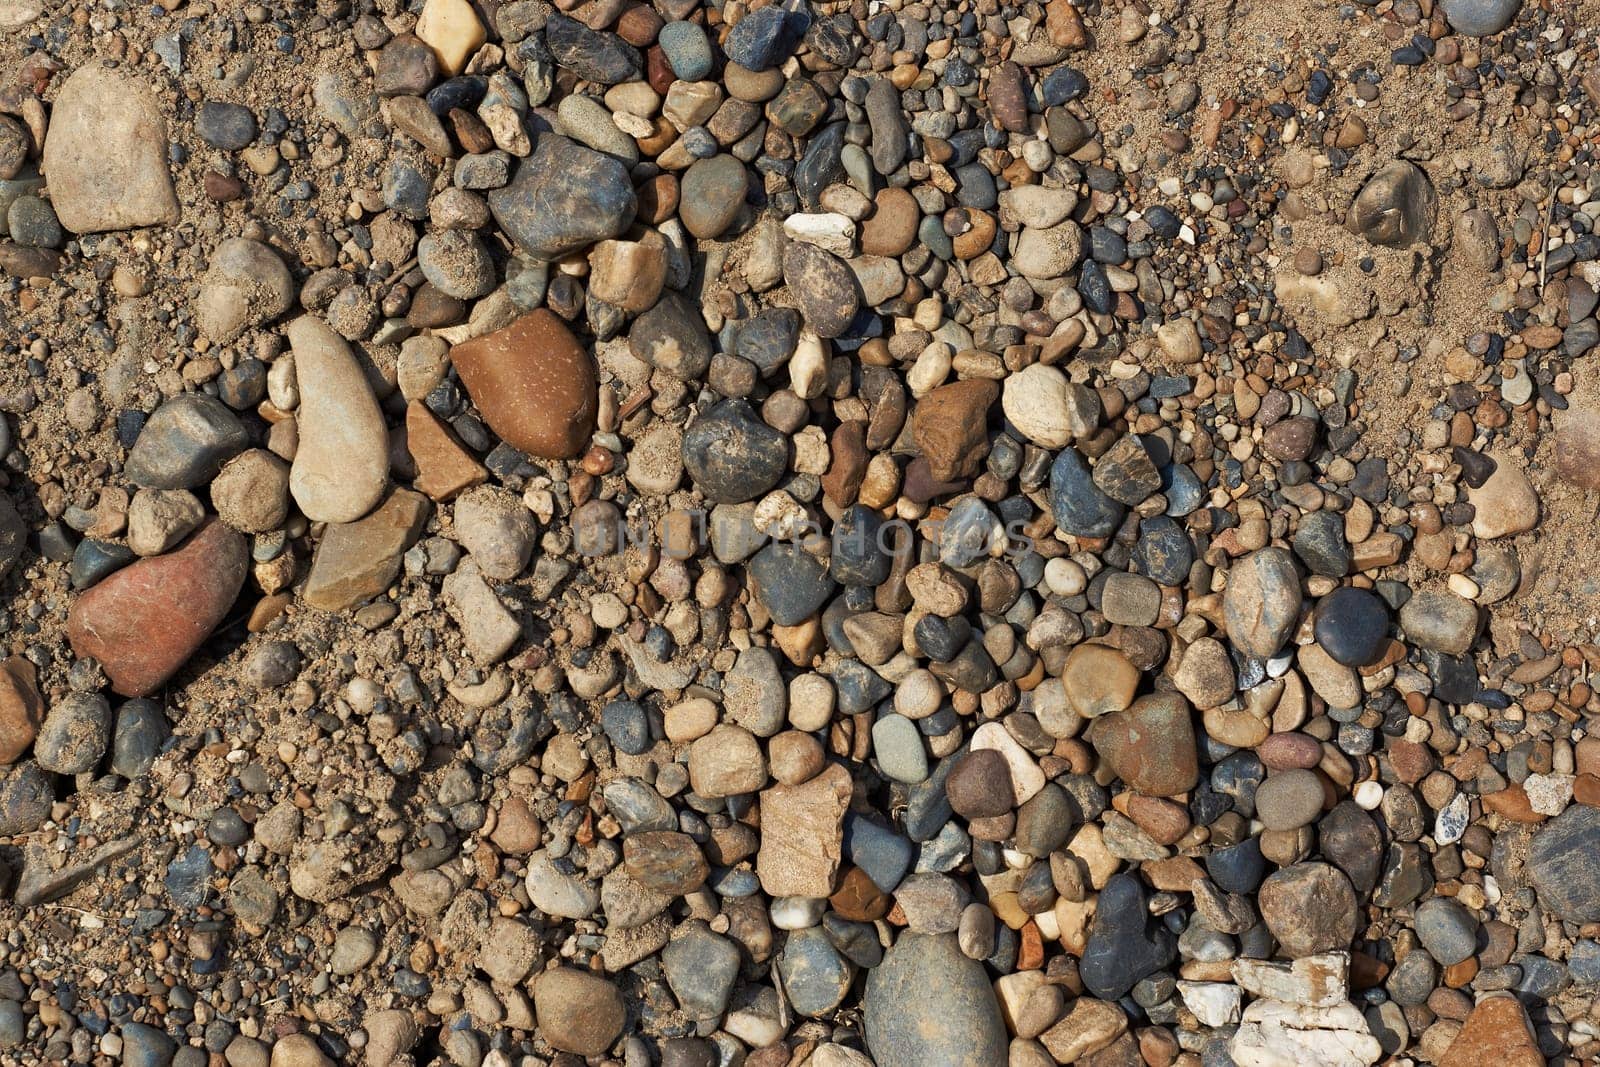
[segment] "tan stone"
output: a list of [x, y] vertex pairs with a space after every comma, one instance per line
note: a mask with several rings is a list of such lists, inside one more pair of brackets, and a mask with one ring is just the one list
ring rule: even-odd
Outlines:
[[36, 669], [32, 662], [21, 656], [13, 656], [0, 663], [0, 764], [12, 764], [25, 753], [35, 738], [44, 713], [43, 703], [36, 684]]
[[420, 494], [396, 488], [374, 512], [352, 523], [329, 524], [316, 551], [303, 595], [307, 603], [324, 611], [340, 611], [384, 593], [399, 574], [402, 554], [419, 538], [431, 510], [428, 500]]
[[763, 888], [770, 896], [821, 898], [833, 893], [842, 850], [842, 822], [852, 791], [851, 776], [840, 764], [832, 764], [805, 784], [775, 786], [761, 792], [761, 842], [756, 868]]
[[450, 77], [460, 74], [469, 59], [486, 40], [485, 30], [468, 0], [427, 0], [416, 26], [416, 36], [432, 48], [439, 61], [441, 72]]
[[408, 406], [406, 419], [407, 447], [417, 470], [413, 485], [435, 501], [447, 501], [464, 490], [484, 483], [488, 477], [487, 469], [474, 457], [451, 428], [418, 400]]
[[1437, 1067], [1543, 1067], [1545, 1061], [1538, 1050], [1535, 1034], [1526, 1012], [1515, 998], [1508, 994], [1490, 995], [1476, 1005], [1459, 1033], [1439, 1062]]

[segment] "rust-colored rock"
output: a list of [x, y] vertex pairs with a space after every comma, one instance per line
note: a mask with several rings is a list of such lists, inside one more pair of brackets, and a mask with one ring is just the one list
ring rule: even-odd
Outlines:
[[500, 330], [457, 344], [450, 352], [451, 361], [484, 419], [505, 442], [524, 452], [546, 459], [575, 458], [588, 442], [594, 428], [598, 404], [596, 367], [589, 353], [556, 314], [542, 308], [524, 315]]
[[987, 412], [999, 396], [999, 385], [991, 380], [974, 379], [954, 383], [934, 389], [921, 399], [915, 409], [912, 428], [913, 438], [928, 463], [933, 478], [940, 481], [969, 478], [975, 475], [988, 450], [986, 427]]
[[434, 501], [446, 501], [464, 490], [484, 483], [489, 475], [486, 468], [474, 457], [451, 428], [430, 411], [422, 401], [413, 401], [407, 408], [406, 429], [407, 448], [418, 472], [413, 484]]
[[13, 763], [25, 753], [35, 738], [44, 714], [43, 704], [36, 683], [36, 670], [32, 662], [21, 656], [13, 656], [0, 663], [0, 765]]
[[80, 597], [69, 610], [67, 635], [78, 657], [94, 656], [102, 664], [115, 692], [128, 698], [149, 695], [182, 667], [218, 625], [237, 598], [248, 570], [250, 558], [247, 538], [212, 518], [175, 551], [143, 559], [111, 575]]
[[1508, 994], [1490, 995], [1476, 1005], [1454, 1041], [1439, 1060], [1438, 1067], [1543, 1067], [1546, 1061], [1538, 1050], [1535, 1034], [1526, 1012], [1515, 998]]

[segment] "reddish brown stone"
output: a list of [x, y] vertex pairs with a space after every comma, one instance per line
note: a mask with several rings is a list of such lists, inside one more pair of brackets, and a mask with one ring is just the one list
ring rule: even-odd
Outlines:
[[454, 346], [450, 359], [488, 425], [508, 444], [534, 456], [549, 459], [573, 458], [581, 452], [593, 432], [598, 405], [596, 369], [592, 358], [566, 325], [549, 310], [541, 308], [521, 317], [500, 330]]
[[43, 704], [36, 685], [36, 671], [32, 662], [21, 656], [14, 656], [0, 663], [0, 764], [10, 764], [19, 759], [33, 742], [43, 717]]
[[1454, 1041], [1439, 1060], [1438, 1067], [1543, 1067], [1545, 1060], [1539, 1052], [1534, 1031], [1525, 1011], [1516, 999], [1508, 994], [1488, 996], [1477, 1004]]
[[834, 432], [831, 442], [831, 459], [829, 467], [821, 479], [822, 488], [827, 497], [842, 507], [848, 507], [856, 502], [869, 460], [865, 444], [865, 423], [858, 421], [848, 421], [841, 424]]
[[111, 575], [80, 597], [68, 612], [68, 638], [78, 657], [93, 657], [101, 663], [116, 693], [129, 697], [143, 697], [156, 689], [182, 667], [218, 625], [237, 598], [248, 570], [250, 559], [247, 538], [211, 518], [176, 551], [143, 559]]
[[988, 380], [974, 379], [945, 385], [931, 391], [918, 402], [913, 415], [912, 435], [923, 456], [927, 460], [932, 477], [938, 481], [969, 478], [975, 475], [988, 450], [986, 430], [987, 412], [999, 396], [999, 384]]
[[1482, 802], [1485, 809], [1517, 822], [1530, 823], [1543, 822], [1546, 816], [1533, 810], [1529, 798], [1521, 785], [1511, 785], [1504, 789], [1483, 795]]
[[830, 898], [830, 904], [837, 913], [850, 921], [872, 922], [885, 917], [889, 908], [889, 898], [871, 879], [863, 869], [852, 867], [846, 871], [839, 888]]
[[464, 490], [487, 481], [488, 473], [461, 441], [452, 429], [435, 415], [420, 401], [413, 401], [407, 408], [406, 431], [407, 449], [417, 469], [414, 486], [437, 502], [447, 500]]

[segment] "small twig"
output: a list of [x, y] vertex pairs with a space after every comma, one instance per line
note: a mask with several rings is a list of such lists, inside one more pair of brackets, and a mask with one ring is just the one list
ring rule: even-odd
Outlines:
[[1543, 290], [1546, 284], [1546, 273], [1549, 244], [1553, 225], [1553, 211], [1559, 186], [1552, 190], [1547, 207], [1541, 245], [1540, 274], [1540, 289]]

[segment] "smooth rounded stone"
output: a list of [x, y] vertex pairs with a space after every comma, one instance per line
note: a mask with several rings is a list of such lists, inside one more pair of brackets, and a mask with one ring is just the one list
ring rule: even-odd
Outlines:
[[693, 382], [702, 379], [714, 356], [712, 340], [699, 309], [683, 294], [668, 290], [654, 305], [635, 320], [628, 334], [628, 350], [637, 359], [682, 381]]
[[1237, 685], [1234, 665], [1226, 647], [1214, 638], [1205, 637], [1194, 641], [1184, 652], [1173, 678], [1173, 685], [1197, 707], [1203, 709], [1218, 707], [1234, 697]]
[[1384, 836], [1376, 821], [1353, 801], [1348, 800], [1339, 802], [1318, 824], [1318, 845], [1324, 857], [1345, 873], [1358, 894], [1366, 894], [1376, 886], [1384, 859]]
[[1131, 558], [1131, 563], [1137, 572], [1162, 586], [1181, 586], [1187, 579], [1195, 559], [1194, 546], [1184, 529], [1172, 518], [1165, 514], [1141, 520], [1139, 538]]
[[1414, 1006], [1426, 1003], [1438, 980], [1438, 967], [1426, 951], [1415, 948], [1398, 961], [1385, 983], [1385, 989], [1396, 1002], [1404, 1006]]
[[22, 656], [13, 656], [0, 663], [0, 765], [10, 764], [22, 757], [33, 743], [44, 716], [44, 703], [37, 686], [37, 669], [31, 661]]
[[1001, 753], [992, 749], [973, 751], [959, 758], [945, 781], [946, 792], [953, 810], [964, 818], [979, 819], [1000, 816], [1012, 810], [1016, 803], [1008, 762]]
[[673, 72], [680, 80], [690, 82], [699, 81], [711, 73], [713, 62], [712, 51], [704, 29], [696, 23], [685, 21], [671, 21], [662, 27], [657, 40]]
[[1255, 800], [1257, 816], [1268, 830], [1281, 831], [1294, 830], [1314, 822], [1322, 812], [1324, 793], [1322, 782], [1316, 773], [1310, 770], [1296, 769], [1271, 775], [1257, 788]]
[[683, 463], [694, 484], [707, 499], [718, 504], [733, 504], [751, 500], [775, 486], [788, 467], [789, 443], [784, 435], [761, 420], [745, 400], [725, 400], [694, 421], [685, 433], [683, 441]]
[[112, 722], [109, 702], [99, 694], [69, 693], [51, 708], [41, 727], [34, 746], [35, 759], [42, 768], [59, 774], [72, 775], [91, 771], [104, 756], [110, 740]]
[[872, 729], [873, 754], [883, 775], [895, 781], [913, 784], [928, 778], [928, 761], [919, 730], [912, 721], [897, 714], [887, 714], [876, 721]]
[[1399, 620], [1407, 638], [1416, 645], [1454, 655], [1463, 655], [1471, 649], [1479, 628], [1479, 611], [1476, 604], [1444, 589], [1417, 590], [1400, 609]]
[[249, 435], [235, 413], [214, 397], [199, 393], [185, 393], [158, 407], [145, 423], [124, 465], [123, 473], [134, 485], [159, 489], [194, 489], [211, 482], [227, 461], [249, 447]]
[[758, 599], [778, 626], [795, 626], [814, 616], [837, 587], [825, 564], [799, 546], [786, 543], [771, 543], [758, 552], [749, 564], [749, 575]]
[[1347, 876], [1327, 863], [1301, 862], [1283, 868], [1267, 878], [1260, 889], [1258, 904], [1263, 918], [1285, 955], [1296, 959], [1324, 952], [1348, 949], [1356, 933], [1358, 918], [1357, 900]]
[[186, 490], [141, 489], [134, 495], [127, 514], [127, 546], [138, 556], [157, 555], [169, 550], [198, 526], [205, 516], [205, 508], [195, 495]]
[[1106, 1000], [1115, 1000], [1127, 994], [1138, 982], [1170, 965], [1177, 958], [1177, 943], [1170, 931], [1150, 917], [1144, 888], [1135, 875], [1124, 873], [1111, 876], [1099, 894], [1090, 931], [1078, 970], [1085, 986], [1096, 996]]
[[779, 65], [794, 51], [810, 22], [810, 16], [803, 11], [787, 11], [781, 8], [753, 10], [734, 24], [723, 43], [723, 49], [730, 61], [749, 71], [760, 72]]
[[1189, 704], [1179, 693], [1161, 693], [1140, 697], [1127, 709], [1100, 716], [1089, 726], [1088, 739], [1107, 766], [1132, 789], [1151, 796], [1176, 796], [1194, 787], [1199, 780], [1198, 755]]
[[860, 224], [859, 241], [862, 254], [880, 256], [901, 256], [915, 243], [917, 230], [922, 218], [920, 208], [915, 198], [906, 190], [891, 186], [879, 191], [875, 196], [873, 213]]
[[1061, 671], [1062, 684], [1068, 706], [1078, 715], [1090, 719], [1127, 708], [1132, 702], [1140, 680], [1140, 672], [1123, 652], [1106, 645], [1082, 644], [1072, 649]]
[[1228, 572], [1228, 583], [1224, 594], [1223, 609], [1230, 641], [1251, 655], [1264, 659], [1273, 658], [1288, 640], [1299, 620], [1301, 603], [1300, 580], [1291, 555], [1284, 549], [1272, 546], [1251, 553], [1236, 562]]
[[669, 985], [683, 1010], [694, 1018], [719, 1019], [726, 1010], [739, 974], [741, 958], [738, 946], [734, 941], [712, 932], [704, 922], [692, 921], [685, 924], [661, 953], [662, 968]]
[[1575, 804], [1542, 826], [1535, 835], [1527, 853], [1527, 874], [1543, 906], [1564, 921], [1581, 924], [1600, 920], [1600, 808]]
[[1035, 364], [1007, 377], [1002, 391], [1002, 407], [1008, 420], [1031, 441], [1047, 448], [1061, 448], [1074, 439], [1087, 437], [1095, 431], [1103, 413], [1098, 395], [1086, 386], [1071, 382], [1057, 367]]
[[120, 1031], [123, 1044], [121, 1062], [125, 1067], [168, 1067], [172, 1062], [178, 1047], [176, 1042], [165, 1032], [143, 1023], [125, 1022]]
[[869, 973], [863, 1003], [863, 1022], [867, 1043], [877, 1067], [927, 1067], [930, 1063], [948, 1067], [989, 1067], [1006, 1062], [1007, 1037], [996, 998], [983, 964], [963, 955], [954, 934], [929, 935], [906, 932], [885, 952], [882, 963]]
[[1149, 627], [1155, 625], [1161, 609], [1162, 591], [1154, 582], [1143, 576], [1124, 572], [1112, 571], [1102, 587], [1100, 609], [1107, 622], [1113, 625], [1140, 627]]
[[561, 132], [590, 147], [619, 159], [631, 167], [639, 162], [638, 142], [617, 127], [609, 110], [600, 102], [590, 97], [579, 95], [572, 95], [563, 98], [557, 108], [558, 126]]
[[1427, 175], [1415, 164], [1402, 160], [1394, 160], [1379, 169], [1366, 183], [1351, 203], [1345, 226], [1353, 233], [1376, 245], [1400, 248], [1428, 242], [1437, 212], [1437, 195]]
[[1074, 221], [1064, 221], [1046, 228], [1024, 228], [1016, 239], [1010, 266], [1016, 272], [1027, 278], [1045, 280], [1059, 278], [1073, 270], [1083, 259], [1086, 241], [1083, 229]]
[[43, 147], [43, 172], [48, 174], [50, 200], [62, 225], [75, 234], [175, 225], [181, 215], [167, 161], [168, 137], [160, 101], [145, 80], [95, 59], [71, 72], [57, 94], [51, 110], [49, 132]]
[[1504, 30], [1515, 19], [1523, 0], [1441, 0], [1441, 7], [1450, 27], [1457, 32], [1470, 37], [1482, 37], [1491, 36]]
[[749, 180], [745, 165], [733, 155], [720, 154], [695, 161], [684, 173], [680, 182], [679, 216], [685, 228], [695, 237], [706, 240], [719, 238], [733, 226], [744, 206]]
[[432, 232], [423, 236], [417, 244], [418, 264], [428, 282], [445, 295], [464, 300], [476, 299], [493, 291], [497, 283], [496, 271], [487, 247], [475, 233], [463, 229], [446, 229]]
[[1245, 894], [1254, 893], [1266, 873], [1267, 863], [1261, 852], [1259, 841], [1255, 836], [1237, 844], [1221, 848], [1214, 848], [1205, 858], [1206, 873], [1222, 892]]
[[48, 201], [32, 196], [22, 196], [13, 201], [5, 214], [7, 227], [13, 241], [18, 245], [26, 247], [56, 249], [64, 243], [65, 235], [54, 211]]
[[1532, 530], [1538, 523], [1540, 514], [1540, 498], [1518, 461], [1508, 452], [1502, 450], [1491, 454], [1497, 465], [1486, 481], [1476, 487], [1468, 486], [1467, 499], [1475, 510], [1472, 525], [1473, 535], [1482, 541], [1511, 536]]
[[590, 917], [600, 905], [599, 891], [579, 875], [562, 870], [558, 862], [541, 850], [528, 856], [525, 883], [530, 900], [539, 911], [561, 918], [581, 919]]
[[605, 1053], [621, 1034], [626, 1022], [626, 1005], [619, 991], [613, 983], [590, 972], [567, 966], [557, 966], [541, 974], [532, 984], [533, 998], [541, 1035], [553, 1048], [583, 1056], [599, 1056]]
[[854, 274], [841, 260], [824, 250], [803, 242], [789, 241], [784, 248], [782, 259], [784, 281], [798, 302], [807, 325], [821, 338], [835, 338], [844, 335], [858, 312], [860, 296]]
[[340, 930], [336, 935], [330, 955], [330, 966], [334, 974], [344, 976], [356, 974], [367, 966], [376, 958], [381, 946], [377, 934], [363, 927], [349, 926]]
[[249, 568], [249, 547], [244, 537], [218, 521], [209, 520], [176, 551], [138, 561], [114, 573], [80, 596], [69, 609], [66, 633], [76, 655], [99, 660], [116, 692], [129, 698], [148, 695], [179, 670], [220, 623], [237, 598]]
[[290, 471], [290, 492], [303, 515], [314, 521], [348, 524], [376, 508], [386, 489], [389, 463], [387, 427], [368, 378], [346, 342], [319, 319], [306, 314], [290, 323], [288, 330], [301, 402], [297, 415], [299, 442]]
[[1452, 898], [1435, 897], [1423, 902], [1417, 909], [1414, 922], [1418, 938], [1431, 956], [1443, 966], [1452, 966], [1469, 958], [1475, 953], [1478, 922], [1464, 906]]
[[758, 313], [741, 326], [736, 343], [738, 356], [756, 365], [763, 375], [771, 374], [786, 364], [795, 352], [801, 327], [801, 316], [791, 308], [769, 308]]
[[1070, 447], [1061, 451], [1051, 468], [1049, 491], [1050, 507], [1057, 526], [1063, 531], [1078, 537], [1093, 538], [1107, 537], [1119, 527], [1125, 514], [1124, 506], [1101, 489], [1081, 453]]
[[823, 929], [814, 926], [789, 933], [777, 960], [778, 971], [783, 981], [783, 988], [792, 1007], [802, 1016], [817, 1017], [830, 1013], [839, 1006], [848, 992], [855, 973], [853, 965], [841, 956]]
[[258, 127], [255, 117], [247, 106], [217, 101], [206, 101], [195, 111], [195, 130], [197, 135], [210, 146], [227, 151], [240, 151], [256, 139]]
[[1335, 662], [1354, 667], [1367, 666], [1381, 659], [1387, 646], [1389, 631], [1389, 615], [1383, 600], [1370, 591], [1349, 586], [1341, 586], [1319, 600], [1314, 613], [1313, 631], [1316, 641]]
[[620, 161], [557, 134], [540, 134], [534, 153], [520, 161], [510, 183], [487, 194], [488, 204], [495, 219], [521, 250], [536, 259], [549, 261], [623, 233], [636, 215], [637, 201], [627, 170]]
[[27, 760], [8, 767], [0, 767], [0, 834], [8, 837], [30, 833], [41, 825], [48, 816], [55, 799], [51, 775], [32, 760]]
[[688, 765], [691, 786], [698, 796], [714, 798], [738, 795], [758, 791], [767, 781], [767, 766], [758, 741], [746, 729], [728, 724], [719, 724], [706, 735], [696, 740], [690, 747]]
[[577, 456], [590, 441], [598, 411], [598, 372], [588, 351], [554, 312], [541, 308], [521, 316], [503, 328], [453, 346], [449, 358], [485, 421], [506, 444], [538, 458], [561, 459]]

